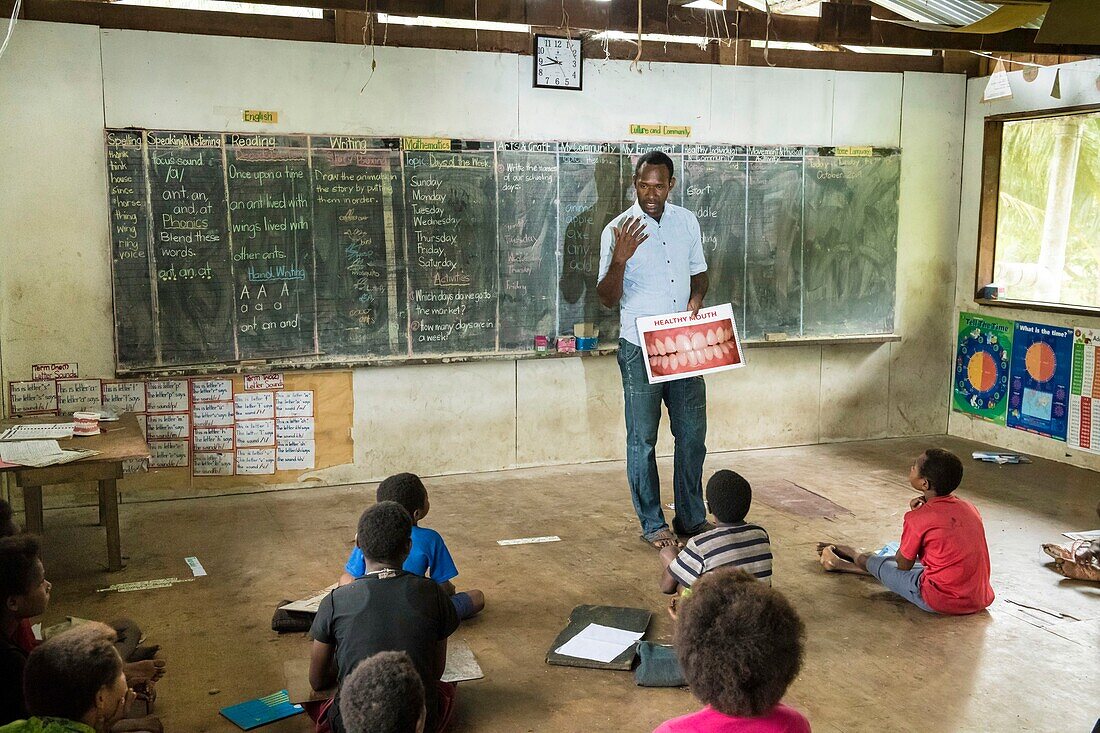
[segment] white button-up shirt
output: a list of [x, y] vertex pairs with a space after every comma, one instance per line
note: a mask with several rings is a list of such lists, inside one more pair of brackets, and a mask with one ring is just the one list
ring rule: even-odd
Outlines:
[[636, 325], [637, 318], [687, 310], [690, 293], [690, 277], [708, 270], [702, 247], [700, 226], [695, 215], [685, 208], [666, 202], [660, 223], [651, 217], [636, 203], [604, 227], [601, 238], [601, 255], [598, 281], [602, 281], [609, 269], [615, 244], [614, 228], [619, 227], [625, 218], [636, 217], [641, 219], [649, 236], [626, 263], [623, 282], [623, 293], [620, 303], [620, 336], [637, 346], [641, 345]]

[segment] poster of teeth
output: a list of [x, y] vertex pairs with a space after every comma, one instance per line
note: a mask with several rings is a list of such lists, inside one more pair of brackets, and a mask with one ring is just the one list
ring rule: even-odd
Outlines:
[[725, 304], [701, 309], [694, 317], [690, 311], [638, 318], [636, 322], [642, 346], [646, 353], [646, 369], [650, 383], [659, 383], [738, 368], [745, 364], [731, 304]]

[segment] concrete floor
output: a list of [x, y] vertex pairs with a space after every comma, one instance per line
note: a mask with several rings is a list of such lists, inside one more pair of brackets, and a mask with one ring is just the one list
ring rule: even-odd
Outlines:
[[[997, 600], [988, 612], [965, 618], [931, 617], [895, 598], [870, 579], [823, 574], [812, 548], [820, 538], [873, 547], [898, 538], [910, 492], [904, 478], [912, 457], [933, 443], [965, 455], [982, 446], [955, 438], [886, 440], [709, 455], [706, 469], [734, 468], [751, 480], [787, 479], [825, 496], [853, 512], [831, 520], [790, 515], [758, 501], [749, 516], [769, 530], [776, 558], [774, 582], [799, 608], [808, 629], [806, 664], [786, 699], [807, 714], [815, 731], [1012, 731], [1089, 732], [1100, 713], [1100, 586], [1064, 579], [1048, 568], [1039, 543], [1060, 540], [1059, 532], [1097, 526], [1098, 474], [1050, 462], [1001, 467], [964, 460], [967, 471], [960, 495], [976, 503], [985, 518]], [[70, 615], [102, 619], [128, 614], [139, 621], [170, 662], [156, 708], [170, 733], [237, 730], [216, 712], [222, 707], [286, 687], [301, 687], [308, 642], [302, 634], [278, 636], [269, 629], [276, 601], [303, 596], [336, 580], [351, 544], [358, 515], [373, 499], [374, 485], [123, 505], [123, 547], [130, 564], [120, 574], [103, 572], [103, 531], [93, 526], [94, 508], [47, 511], [44, 561], [54, 589], [47, 625]], [[574, 605], [592, 603], [650, 608], [655, 616], [647, 638], [665, 640], [672, 632], [656, 582], [657, 554], [640, 543], [621, 463], [614, 462], [430, 479], [431, 512], [425, 523], [445, 536], [461, 572], [457, 585], [485, 590], [488, 610], [456, 632], [474, 648], [486, 678], [461, 685], [455, 731], [650, 731], [663, 720], [698, 708], [688, 691], [639, 689], [630, 674], [547, 666], [543, 656]], [[210, 575], [169, 588], [127, 593], [95, 592], [111, 583], [190, 575], [183, 557], [197, 555]], [[557, 534], [561, 543], [499, 547], [497, 539]], [[308, 730], [301, 716], [267, 728], [274, 732]], [[663, 460], [660, 474], [671, 496], [671, 460]]]

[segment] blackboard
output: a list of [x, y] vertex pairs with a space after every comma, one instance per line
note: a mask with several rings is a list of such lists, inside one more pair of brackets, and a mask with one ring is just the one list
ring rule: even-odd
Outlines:
[[153, 132], [147, 134], [152, 243], [150, 249], [151, 271], [154, 275], [152, 301], [156, 316], [158, 363], [165, 365], [193, 365], [237, 359], [234, 301], [235, 280], [229, 242], [222, 135], [216, 133]]
[[621, 153], [619, 145], [611, 143], [563, 143], [559, 156], [559, 197], [562, 264], [560, 273], [560, 294], [559, 323], [562, 332], [570, 332], [576, 322], [598, 323], [602, 340], [609, 341], [617, 338], [619, 330], [618, 311], [602, 306], [596, 291], [599, 271], [601, 234], [605, 225], [626, 208], [621, 170]]
[[806, 157], [804, 264], [804, 333], [809, 336], [843, 333], [876, 333], [889, 331], [893, 328], [900, 163], [899, 156], [881, 154], [863, 157], [842, 157], [826, 154]]
[[155, 353], [152, 291], [155, 279], [151, 251], [147, 181], [143, 135], [136, 131], [114, 131], [107, 134], [107, 165], [112, 253], [113, 291], [118, 348], [116, 359], [119, 364], [141, 363]]
[[535, 336], [571, 333], [575, 323], [596, 322], [602, 345], [616, 345], [619, 312], [601, 306], [596, 292], [602, 228], [633, 202], [632, 174], [638, 156], [658, 148], [673, 157], [677, 181], [669, 201], [689, 208], [699, 219], [711, 285], [707, 303], [731, 302], [747, 340], [780, 330], [793, 337], [889, 333], [893, 328], [900, 154], [895, 149], [786, 147], [623, 142], [481, 141], [423, 138], [126, 130], [106, 130], [117, 366], [120, 373], [225, 365], [264, 359], [280, 365], [369, 363], [531, 353]]
[[316, 271], [317, 326], [319, 350], [325, 353], [379, 356], [404, 353], [407, 341], [407, 306], [404, 240], [404, 197], [399, 140], [327, 136], [311, 138], [314, 240]]
[[234, 311], [236, 319], [237, 355], [244, 360], [313, 352], [314, 333], [314, 255], [310, 152], [304, 138], [284, 135], [230, 134], [225, 139], [226, 176], [231, 250], [234, 274]]
[[557, 143], [521, 143], [502, 143], [497, 159], [499, 221], [500, 327], [499, 336], [501, 349], [529, 349], [535, 335], [557, 333], [559, 211]]
[[493, 146], [473, 142], [456, 151], [408, 151], [404, 158], [409, 294], [411, 309], [410, 348], [412, 356], [496, 351], [497, 321], [497, 257], [495, 167]]
[[684, 158], [679, 186], [687, 208], [695, 214], [700, 224], [704, 253], [708, 266], [709, 289], [707, 299], [711, 303], [731, 302], [739, 324], [745, 324], [745, 282], [747, 163], [744, 147], [715, 145], [711, 146], [694, 146]]

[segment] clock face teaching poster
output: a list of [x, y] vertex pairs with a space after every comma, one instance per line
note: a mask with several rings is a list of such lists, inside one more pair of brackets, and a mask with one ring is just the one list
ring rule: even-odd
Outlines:
[[1010, 360], [1012, 352], [1013, 325], [1011, 321], [962, 312], [960, 317], [955, 368], [953, 374], [953, 409], [999, 424], [1004, 425], [1008, 393]]
[[1034, 323], [1016, 322], [1013, 337], [1007, 418], [1007, 426], [1060, 440], [1066, 440], [1073, 347], [1073, 330]]

